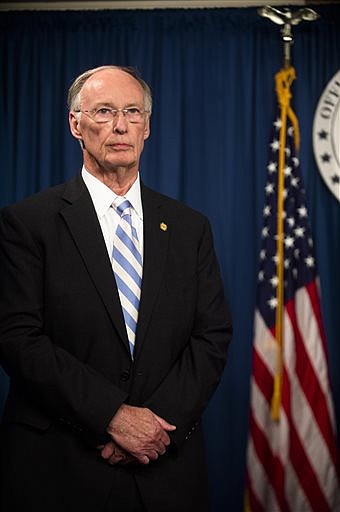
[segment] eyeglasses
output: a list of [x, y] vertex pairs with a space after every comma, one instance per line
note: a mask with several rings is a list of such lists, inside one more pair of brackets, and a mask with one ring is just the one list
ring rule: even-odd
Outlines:
[[90, 117], [97, 123], [105, 123], [110, 122], [117, 117], [118, 113], [122, 113], [128, 122], [133, 123], [137, 123], [141, 122], [144, 118], [144, 114], [150, 112], [147, 110], [141, 110], [136, 107], [129, 107], [121, 109], [117, 109], [106, 107], [102, 107], [92, 110], [78, 110], [75, 112], [81, 112], [86, 114]]

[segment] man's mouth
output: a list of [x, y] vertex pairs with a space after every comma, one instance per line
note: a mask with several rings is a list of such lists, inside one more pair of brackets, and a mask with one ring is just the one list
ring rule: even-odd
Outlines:
[[112, 147], [115, 150], [120, 151], [124, 151], [129, 149], [132, 147], [129, 144], [125, 143], [115, 143], [108, 146]]

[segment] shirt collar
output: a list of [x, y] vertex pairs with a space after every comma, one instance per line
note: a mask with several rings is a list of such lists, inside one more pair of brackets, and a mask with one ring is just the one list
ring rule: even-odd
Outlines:
[[[105, 215], [118, 195], [113, 192], [113, 191], [94, 176], [86, 170], [83, 165], [82, 172], [82, 177], [89, 192], [97, 214], [99, 218]], [[129, 200], [133, 208], [140, 219], [143, 219], [143, 215], [140, 185], [140, 178], [138, 172], [137, 178], [124, 197]]]
[[138, 217], [142, 220], [143, 218], [143, 212], [141, 196], [140, 179], [139, 173], [138, 172], [137, 178], [124, 197], [129, 200], [132, 206]]

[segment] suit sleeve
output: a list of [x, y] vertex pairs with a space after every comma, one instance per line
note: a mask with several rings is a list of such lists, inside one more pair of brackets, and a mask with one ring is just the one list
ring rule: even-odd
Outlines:
[[223, 287], [218, 264], [213, 244], [211, 228], [206, 218], [199, 243], [196, 274], [197, 274], [197, 290], [194, 320], [190, 338], [185, 347], [162, 382], [145, 405], [158, 414], [177, 426], [177, 430], [171, 434], [173, 440], [178, 445], [185, 441], [196, 427], [209, 400], [216, 388], [221, 377], [226, 361], [228, 347], [232, 334], [232, 328], [230, 312], [225, 300]]
[[[64, 349], [56, 345], [44, 331], [44, 280], [45, 264], [43, 248], [30, 229], [10, 211], [3, 210], [0, 218], [0, 361], [11, 380], [10, 395], [15, 395], [16, 413], [20, 418], [21, 411], [26, 420], [34, 425], [34, 413], [65, 423], [79, 432], [86, 431], [100, 435], [104, 433], [107, 424], [114, 413], [128, 395], [118, 388], [102, 375]], [[22, 402], [22, 411], [18, 410]]]

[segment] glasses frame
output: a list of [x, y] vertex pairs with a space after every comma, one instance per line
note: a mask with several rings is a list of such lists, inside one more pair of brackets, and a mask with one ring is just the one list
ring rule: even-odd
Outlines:
[[[125, 119], [130, 123], [136, 124], [141, 123], [145, 114], [150, 114], [150, 110], [142, 110], [137, 107], [126, 107], [119, 109], [108, 107], [101, 106], [100, 108], [89, 110], [75, 110], [76, 113], [83, 113], [87, 115], [95, 122], [99, 124], [103, 124], [107, 123], [112, 122], [117, 118], [119, 113], [122, 113]], [[96, 120], [94, 117], [102, 108], [110, 112], [111, 118], [110, 120], [100, 121]], [[128, 118], [128, 114], [133, 110], [135, 111], [137, 110], [139, 115], [141, 116], [140, 120], [132, 120]]]

